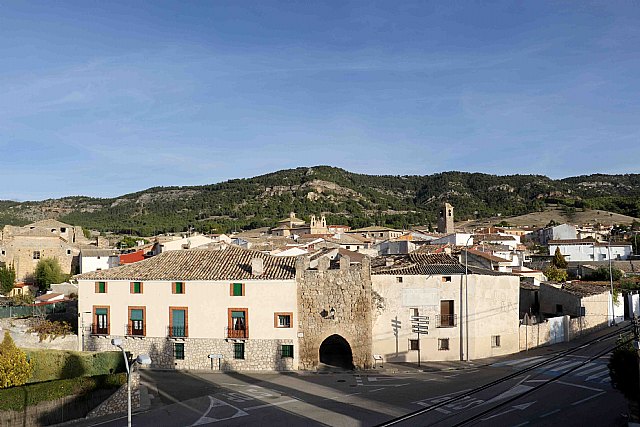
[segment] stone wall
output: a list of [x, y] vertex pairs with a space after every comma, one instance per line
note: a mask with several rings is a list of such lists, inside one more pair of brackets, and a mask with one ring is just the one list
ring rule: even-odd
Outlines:
[[[85, 349], [89, 351], [111, 351], [115, 348], [111, 344], [111, 338], [121, 338], [123, 342], [122, 346], [125, 350], [135, 356], [142, 354], [148, 354], [152, 361], [151, 367], [163, 369], [204, 370], [216, 370], [220, 369], [224, 371], [247, 370], [274, 370], [285, 371], [297, 369], [297, 357], [295, 357], [295, 344], [293, 340], [279, 339], [248, 339], [244, 341], [245, 347], [245, 359], [234, 359], [234, 340], [221, 339], [146, 337], [91, 336], [87, 338]], [[294, 345], [294, 358], [281, 357], [281, 345]], [[176, 343], [184, 343], [184, 359], [175, 359], [174, 348]], [[223, 356], [221, 361], [208, 359], [209, 354], [219, 354]]]
[[[128, 388], [127, 384], [124, 384], [110, 397], [90, 412], [86, 417], [91, 418], [128, 411]], [[134, 370], [131, 375], [131, 406], [133, 411], [140, 407], [140, 376], [138, 371]]]
[[[353, 356], [353, 363], [358, 370], [371, 367], [372, 350], [371, 317], [371, 279], [369, 258], [365, 258], [361, 264], [350, 265], [347, 256], [340, 259], [340, 268], [331, 269], [327, 257], [320, 258], [316, 270], [309, 269], [309, 258], [299, 257], [296, 267], [296, 279], [298, 287], [299, 365], [300, 369], [316, 369], [319, 364], [319, 352], [322, 342], [330, 336], [336, 334], [344, 338], [350, 345]], [[334, 319], [329, 314], [332, 307], [335, 311]]]

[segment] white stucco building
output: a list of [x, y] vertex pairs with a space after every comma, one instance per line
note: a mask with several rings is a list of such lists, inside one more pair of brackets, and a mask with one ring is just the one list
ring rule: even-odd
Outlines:
[[600, 261], [609, 260], [609, 256], [613, 260], [627, 260], [633, 253], [631, 243], [604, 243], [596, 242], [590, 239], [585, 240], [553, 240], [549, 242], [549, 254], [554, 255], [557, 247], [568, 262], [577, 262]]
[[120, 262], [119, 259], [119, 255], [116, 251], [108, 249], [96, 249], [91, 248], [87, 249], [81, 249], [80, 254], [80, 273], [87, 273], [93, 271], [104, 270], [119, 266]]

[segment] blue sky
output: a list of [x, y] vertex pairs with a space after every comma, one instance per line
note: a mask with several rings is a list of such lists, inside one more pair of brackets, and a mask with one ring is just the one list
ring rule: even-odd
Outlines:
[[477, 171], [497, 174], [532, 173], [558, 177], [595, 173], [636, 173], [640, 152], [640, 7], [638, 1], [405, 2], [364, 2], [112, 1], [0, 1], [0, 199], [34, 200], [71, 195], [111, 197], [155, 186], [207, 184], [295, 167], [328, 164], [356, 172], [376, 174], [429, 174], [449, 170]]

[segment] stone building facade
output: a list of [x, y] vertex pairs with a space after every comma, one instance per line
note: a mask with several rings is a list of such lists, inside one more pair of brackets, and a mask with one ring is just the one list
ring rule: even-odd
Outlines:
[[323, 356], [322, 346], [330, 341], [341, 342], [345, 352], [351, 351], [354, 368], [365, 369], [370, 367], [372, 360], [371, 309], [371, 286], [370, 263], [368, 258], [364, 258], [361, 264], [350, 265], [349, 257], [340, 257], [339, 268], [331, 268], [329, 257], [323, 257], [318, 260], [317, 269], [308, 269], [308, 260], [303, 257], [299, 258], [296, 265], [298, 292], [299, 332], [299, 363], [301, 369], [314, 369], [318, 367]]

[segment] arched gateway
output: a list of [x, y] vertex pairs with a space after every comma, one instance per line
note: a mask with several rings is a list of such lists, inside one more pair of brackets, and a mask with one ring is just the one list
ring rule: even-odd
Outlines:
[[319, 352], [320, 362], [332, 366], [348, 369], [354, 369], [352, 350], [348, 342], [342, 337], [340, 335], [334, 334], [325, 339], [320, 346]]

